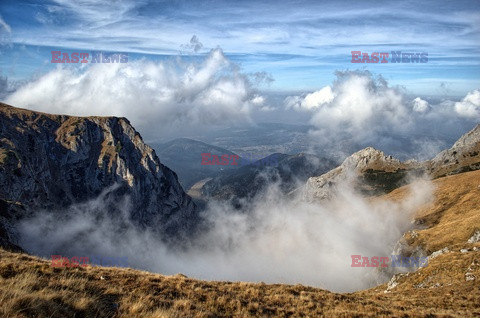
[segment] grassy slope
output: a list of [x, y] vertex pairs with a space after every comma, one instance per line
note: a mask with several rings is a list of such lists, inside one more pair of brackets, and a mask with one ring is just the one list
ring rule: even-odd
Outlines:
[[[450, 251], [429, 261], [429, 265], [413, 273], [397, 277], [398, 285], [386, 294], [387, 284], [363, 291], [347, 294], [339, 294], [300, 285], [272, 285], [235, 282], [207, 282], [188, 278], [181, 275], [166, 276], [128, 269], [90, 267], [86, 268], [54, 269], [49, 262], [29, 255], [11, 253], [0, 249], [0, 317], [202, 317], [257, 316], [314, 317], [323, 315], [328, 317], [375, 316], [420, 317], [468, 317], [480, 315], [480, 243], [470, 244], [466, 241], [480, 225], [480, 170], [434, 180], [436, 201], [418, 211], [417, 220], [428, 229], [417, 230], [418, 236], [404, 235], [412, 245], [420, 245], [429, 252], [448, 247]], [[400, 200], [407, 192], [404, 187], [387, 194], [387, 198]], [[466, 281], [467, 271], [477, 278]], [[459, 251], [463, 248], [470, 249], [465, 254]], [[476, 246], [478, 251], [471, 250]]]

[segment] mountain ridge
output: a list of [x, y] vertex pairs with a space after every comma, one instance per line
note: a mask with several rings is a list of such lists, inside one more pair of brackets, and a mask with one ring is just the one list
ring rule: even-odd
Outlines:
[[[174, 172], [162, 164], [151, 147], [145, 144], [141, 136], [125, 118], [97, 116], [83, 117], [47, 114], [17, 108], [1, 103], [0, 111], [0, 199], [19, 204], [26, 210], [39, 210], [60, 211], [73, 204], [85, 202], [96, 197], [107, 188], [118, 185], [111, 195], [118, 197], [128, 196], [131, 202], [130, 219], [141, 227], [148, 227], [156, 232], [184, 236], [194, 229], [197, 217], [197, 210], [193, 202], [182, 189]], [[107, 206], [107, 211], [113, 207]]]
[[451, 148], [442, 151], [432, 159], [422, 162], [414, 160], [401, 161], [372, 147], [367, 147], [356, 152], [345, 159], [341, 165], [320, 176], [308, 178], [303, 194], [303, 198], [308, 201], [320, 199], [327, 199], [331, 197], [336, 187], [343, 182], [351, 182], [356, 190], [367, 195], [376, 195], [389, 192], [409, 182], [410, 177], [428, 176], [433, 179], [453, 174], [480, 169], [480, 124], [477, 124], [474, 128], [459, 138]]

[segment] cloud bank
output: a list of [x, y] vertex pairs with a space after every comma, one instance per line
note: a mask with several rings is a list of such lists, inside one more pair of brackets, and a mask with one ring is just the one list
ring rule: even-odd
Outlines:
[[477, 120], [480, 120], [480, 90], [477, 89], [469, 93], [464, 97], [462, 101], [455, 103], [455, 110], [459, 116], [460, 116]]
[[252, 203], [250, 211], [237, 211], [227, 204], [211, 203], [204, 214], [210, 228], [189, 242], [184, 242], [184, 248], [173, 250], [163, 244], [159, 238], [147, 231], [140, 231], [129, 222], [128, 198], [121, 202], [114, 202], [118, 210], [110, 216], [105, 214], [105, 205], [111, 206], [105, 194], [89, 202], [72, 206], [66, 211], [36, 213], [33, 218], [22, 221], [18, 227], [21, 234], [21, 245], [29, 251], [48, 257], [52, 255], [75, 256], [97, 255], [111, 257], [127, 257], [131, 267], [167, 274], [182, 273], [196, 278], [214, 280], [247, 281], [311, 285], [335, 291], [351, 291], [366, 288], [388, 280], [388, 275], [375, 269], [351, 267], [351, 255], [389, 256], [403, 233], [412, 226], [410, 221], [414, 210], [432, 199], [431, 184], [422, 180], [412, 184], [410, 193], [402, 202], [393, 202], [384, 199], [375, 201], [367, 200], [355, 192], [347, 182], [339, 186], [336, 198], [332, 201], [320, 203], [310, 203], [282, 196], [279, 189], [273, 183], [265, 193]]
[[[264, 98], [254, 89], [248, 76], [240, 72], [237, 66], [229, 61], [224, 55], [221, 49], [214, 49], [204, 59], [197, 62], [178, 57], [174, 60], [155, 62], [144, 60], [135, 61], [123, 64], [88, 64], [77, 69], [73, 65], [60, 66], [37, 79], [23, 86], [6, 98], [6, 103], [35, 110], [54, 113], [84, 116], [98, 115], [127, 117], [137, 129], [152, 136], [158, 134], [163, 135], [175, 132], [177, 136], [186, 130], [203, 129], [205, 126], [249, 122], [252, 109], [264, 108]], [[192, 38], [194, 48], [199, 45], [198, 38]]]
[[343, 149], [343, 157], [363, 147], [372, 146], [404, 158], [414, 155], [419, 159], [430, 159], [443, 148], [445, 148], [462, 134], [471, 129], [480, 119], [480, 90], [474, 90], [459, 102], [448, 100], [442, 100], [432, 104], [419, 97], [411, 99], [402, 87], [392, 86], [381, 76], [375, 76], [368, 71], [337, 71], [334, 83], [317, 91], [303, 95], [289, 96], [284, 100], [284, 108], [310, 112], [311, 116], [310, 123], [317, 128], [310, 133], [314, 142], [333, 152]]

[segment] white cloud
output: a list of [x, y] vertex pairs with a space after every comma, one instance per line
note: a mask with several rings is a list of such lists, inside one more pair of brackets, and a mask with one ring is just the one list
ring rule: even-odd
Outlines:
[[418, 97], [413, 100], [413, 109], [414, 111], [419, 113], [423, 113], [427, 112], [430, 108], [430, 106], [428, 102], [424, 100], [419, 97]]
[[[149, 231], [144, 229], [139, 230], [129, 220], [128, 199], [112, 201], [112, 197], [103, 195], [96, 199], [72, 206], [58, 215], [53, 213], [40, 212], [31, 218], [22, 220], [19, 225], [20, 245], [28, 251], [43, 255], [85, 256], [96, 255], [127, 257], [131, 267], [167, 274], [183, 273], [196, 278], [210, 280], [249, 281], [275, 283], [306, 284], [341, 292], [352, 291], [371, 287], [389, 281], [388, 273], [372, 268], [362, 268], [352, 267], [351, 255], [390, 257], [396, 243], [405, 231], [411, 228], [412, 213], [432, 199], [432, 185], [428, 182], [411, 183], [409, 194], [400, 202], [393, 202], [387, 199], [369, 200], [356, 193], [352, 185], [346, 181], [338, 185], [338, 194], [329, 202], [305, 202], [292, 197], [284, 197], [276, 184], [272, 183], [265, 194], [254, 199], [248, 211], [238, 211], [227, 204], [210, 202], [204, 214], [210, 226], [180, 248], [171, 249]], [[104, 206], [115, 206], [116, 218], [110, 217]]]
[[303, 98], [296, 96], [291, 96], [286, 98], [285, 102], [288, 108], [309, 110], [313, 110], [318, 108], [325, 104], [330, 103], [334, 99], [334, 95], [330, 86], [326, 86], [318, 91], [308, 94]]
[[455, 110], [459, 116], [480, 120], [480, 90], [477, 89], [469, 93], [464, 97], [462, 101], [455, 103]]
[[264, 97], [259, 95], [255, 95], [253, 99], [252, 98], [252, 102], [253, 104], [261, 106], [265, 102], [265, 98]]
[[333, 89], [327, 86], [318, 91], [308, 95], [304, 98], [298, 99], [298, 96], [291, 97], [286, 99], [286, 106], [291, 107], [294, 100], [293, 107], [299, 109], [309, 109], [315, 111], [311, 122], [318, 127], [338, 128], [340, 126], [349, 130], [363, 133], [376, 129], [371, 125], [376, 122], [395, 124], [402, 122], [406, 124], [408, 112], [404, 106], [403, 95], [396, 90], [389, 87], [383, 79], [375, 80], [369, 72], [337, 72], [337, 81], [333, 84]]
[[317, 128], [311, 132], [314, 141], [328, 154], [343, 149], [339, 156], [344, 156], [366, 146], [373, 146], [393, 154], [401, 156], [415, 156], [419, 159], [426, 159], [424, 154], [419, 148], [419, 144], [424, 145], [423, 149], [435, 149], [446, 146], [471, 128], [480, 117], [480, 91], [476, 90], [470, 93], [460, 102], [454, 102], [445, 100], [433, 105], [419, 97], [410, 101], [402, 88], [389, 85], [382, 77], [375, 78], [369, 71], [346, 71], [337, 73], [337, 79], [332, 86], [326, 86], [321, 90], [304, 96], [290, 96], [285, 99], [284, 104], [287, 109], [308, 110], [312, 113], [310, 123]]
[[119, 64], [91, 64], [78, 68], [71, 65], [60, 66], [34, 81], [29, 83], [7, 97], [6, 102], [12, 105], [46, 112], [85, 116], [102, 115], [125, 116], [142, 132], [148, 131], [154, 134], [165, 133], [187, 128], [191, 129], [242, 121], [249, 121], [251, 110], [262, 105], [265, 99], [255, 92], [246, 75], [242, 74], [223, 54], [220, 49], [212, 50], [202, 63], [185, 62], [179, 58], [174, 62], [151, 62], [143, 60]]

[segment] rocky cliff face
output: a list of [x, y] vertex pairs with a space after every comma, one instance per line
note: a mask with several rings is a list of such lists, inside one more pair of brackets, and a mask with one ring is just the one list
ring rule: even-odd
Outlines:
[[116, 185], [113, 195], [120, 197], [128, 196], [131, 200], [130, 218], [137, 224], [169, 235], [186, 234], [194, 228], [197, 218], [196, 207], [180, 186], [175, 173], [161, 164], [154, 151], [144, 143], [140, 135], [125, 118], [107, 117], [76, 117], [41, 113], [16, 108], [0, 103], [0, 199], [20, 206], [27, 211], [38, 209], [61, 210], [72, 204], [83, 202], [96, 197], [104, 190], [111, 186]]
[[22, 248], [13, 242], [18, 242], [19, 237], [18, 236], [13, 223], [15, 222], [18, 217], [25, 213], [21, 205], [19, 205], [0, 199], [0, 247], [12, 251], [22, 251]]
[[432, 176], [436, 178], [442, 176], [454, 174], [462, 172], [471, 171], [480, 169], [480, 123], [476, 127], [466, 134], [461, 137], [450, 149], [445, 150], [438, 154], [435, 158], [428, 162], [429, 169]]

